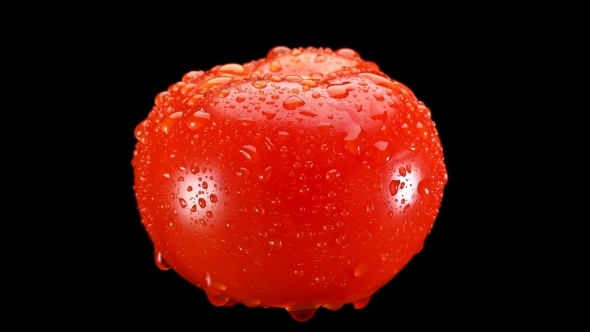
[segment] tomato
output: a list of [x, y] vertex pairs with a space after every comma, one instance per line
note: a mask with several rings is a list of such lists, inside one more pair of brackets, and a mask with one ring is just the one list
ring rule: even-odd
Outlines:
[[308, 320], [319, 306], [335, 310], [350, 302], [358, 309], [367, 304], [372, 294], [394, 277], [422, 247], [438, 212], [447, 178], [440, 141], [429, 110], [407, 87], [383, 74], [376, 64], [362, 60], [355, 51], [348, 49], [333, 51], [329, 49], [276, 47], [263, 59], [245, 64], [226, 64], [204, 71], [189, 72], [177, 83], [157, 95], [152, 112], [134, 131], [138, 141], [134, 155], [135, 189], [142, 222], [154, 244], [156, 262], [161, 269], [173, 268], [180, 275], [204, 291], [212, 304], [222, 306], [239, 302], [251, 307], [283, 307], [299, 321]]

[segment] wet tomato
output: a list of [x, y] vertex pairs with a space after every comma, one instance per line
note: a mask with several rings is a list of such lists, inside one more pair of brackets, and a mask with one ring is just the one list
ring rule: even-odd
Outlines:
[[296, 320], [308, 320], [319, 306], [334, 310], [349, 302], [359, 309], [366, 305], [372, 294], [394, 277], [421, 248], [438, 212], [447, 178], [440, 141], [429, 110], [407, 87], [383, 74], [376, 64], [362, 60], [355, 51], [348, 49], [333, 51], [329, 49], [276, 47], [263, 59], [242, 65], [230, 64], [217, 66], [208, 71], [189, 72], [177, 83], [157, 95], [152, 112], [134, 131], [138, 141], [134, 155], [135, 190], [142, 221], [154, 245], [157, 265], [163, 269], [173, 268], [177, 273], [205, 291], [210, 302], [218, 306], [242, 303], [250, 307], [285, 307]]

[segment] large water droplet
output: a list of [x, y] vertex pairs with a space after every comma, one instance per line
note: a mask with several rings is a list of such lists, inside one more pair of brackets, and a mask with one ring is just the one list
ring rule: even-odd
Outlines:
[[370, 295], [369, 297], [356, 301], [353, 302], [354, 308], [357, 309], [362, 309], [367, 306], [370, 301], [371, 297]]
[[156, 265], [158, 268], [165, 271], [170, 269], [170, 266], [165, 260], [161, 253], [155, 249], [154, 250], [154, 257]]
[[418, 192], [419, 194], [422, 198], [425, 204], [428, 204], [431, 196], [430, 181], [429, 179], [425, 179], [421, 181], [420, 181], [418, 185]]
[[218, 202], [218, 198], [216, 194], [211, 194], [210, 196], [210, 200], [212, 203], [216, 203]]
[[345, 146], [348, 152], [349, 152], [353, 155], [360, 155], [361, 143], [365, 136], [363, 131], [359, 125], [355, 123], [349, 123], [345, 128], [347, 135], [344, 139]]
[[281, 70], [282, 68], [282, 66], [280, 62], [275, 60], [276, 61], [272, 61], [269, 66], [269, 70], [272, 72], [276, 72]]
[[246, 146], [242, 146], [239, 150], [250, 162], [250, 163], [255, 164], [260, 160], [260, 156], [255, 147], [251, 145], [244, 145]]
[[199, 198], [198, 201], [198, 203], [201, 208], [205, 208], [206, 207], [206, 203], [205, 199], [201, 198]]
[[392, 180], [389, 185], [389, 189], [392, 196], [395, 196], [398, 192], [398, 191], [400, 184], [400, 180]]
[[304, 101], [299, 98], [295, 96], [290, 96], [290, 97], [286, 99], [283, 103], [283, 107], [288, 110], [294, 110], [304, 105], [305, 103]]
[[266, 182], [270, 179], [273, 172], [273, 171], [272, 167], [266, 167], [263, 172], [259, 175], [259, 179], [264, 182]]
[[385, 109], [381, 107], [382, 106], [375, 102], [371, 102], [370, 105], [370, 117], [374, 120], [379, 120], [383, 122], [386, 122], [387, 117], [387, 113]]
[[303, 310], [294, 310], [292, 311], [288, 310], [288, 311], [292, 318], [299, 322], [304, 322], [310, 320], [316, 312], [316, 309], [305, 309]]
[[217, 69], [218, 74], [219, 73], [225, 73], [237, 75], [243, 75], [247, 74], [247, 70], [241, 65], [240, 64], [230, 63], [231, 64], [227, 64], [223, 65]]
[[240, 167], [237, 173], [238, 177], [239, 177], [244, 180], [245, 180], [249, 177], [250, 173], [250, 172], [247, 168], [243, 167]]
[[374, 145], [377, 149], [378, 150], [376, 156], [375, 162], [378, 167], [386, 165], [389, 161], [391, 161], [394, 154], [393, 148], [392, 148], [388, 142], [384, 141], [380, 141], [374, 144]]
[[226, 305], [229, 300], [228, 298], [215, 295], [211, 294], [209, 294], [211, 293], [206, 291], [206, 294], [208, 299], [212, 305], [217, 306], [222, 306]]
[[160, 125], [160, 128], [164, 133], [169, 134], [171, 130], [175, 123], [179, 120], [183, 113], [184, 112], [176, 112], [169, 115], [164, 119]]
[[345, 98], [349, 95], [349, 91], [353, 90], [352, 86], [349, 84], [336, 84], [330, 86], [326, 89], [330, 97], [338, 99]]
[[186, 203], [185, 199], [181, 198], [179, 200], [180, 205], [182, 208], [186, 208], [187, 206], [187, 201]]
[[190, 115], [186, 118], [185, 122], [189, 129], [196, 130], [200, 128], [209, 123], [210, 119], [210, 114], [204, 112], [201, 108], [201, 110], [194, 113]]

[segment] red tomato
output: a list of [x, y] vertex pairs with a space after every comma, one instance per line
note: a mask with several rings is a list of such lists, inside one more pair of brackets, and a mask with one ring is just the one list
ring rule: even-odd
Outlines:
[[372, 294], [394, 277], [421, 248], [438, 212], [447, 178], [440, 141], [429, 110], [406, 86], [387, 77], [374, 63], [363, 61], [354, 50], [292, 49], [277, 46], [263, 59], [242, 65], [228, 64], [203, 71], [189, 72], [177, 83], [157, 96], [152, 113], [134, 130], [138, 141], [134, 157], [136, 195], [143, 223], [154, 244], [157, 264], [162, 269], [172, 268], [182, 276], [205, 291], [212, 304], [219, 306], [240, 302], [250, 307], [284, 307], [299, 321], [308, 320], [319, 306], [334, 310], [352, 302], [357, 309], [365, 306]]

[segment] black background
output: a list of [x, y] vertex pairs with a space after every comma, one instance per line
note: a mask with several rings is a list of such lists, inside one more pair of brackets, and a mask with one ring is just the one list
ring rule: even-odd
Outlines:
[[[489, 70], [481, 56], [496, 52], [491, 45], [470, 38], [465, 29], [469, 22], [459, 23], [443, 20], [427, 23], [416, 14], [399, 21], [396, 15], [382, 17], [350, 14], [329, 19], [324, 17], [295, 20], [249, 16], [203, 20], [204, 16], [184, 12], [161, 18], [133, 17], [139, 21], [129, 21], [126, 15], [111, 21], [88, 50], [97, 59], [90, 68], [100, 77], [101, 111], [108, 115], [105, 135], [109, 138], [98, 144], [97, 162], [108, 176], [97, 187], [107, 187], [110, 194], [93, 203], [101, 225], [91, 231], [99, 240], [88, 259], [88, 270], [84, 275], [71, 277], [85, 281], [80, 295], [84, 303], [105, 302], [99, 309], [83, 310], [98, 322], [130, 322], [134, 324], [161, 324], [197, 330], [209, 325], [219, 329], [231, 323], [246, 328], [370, 327], [383, 328], [437, 326], [486, 326], [492, 321], [511, 314], [507, 308], [481, 307], [497, 294], [499, 274], [495, 260], [485, 244], [487, 236], [481, 225], [492, 212], [477, 195], [483, 181], [478, 169], [483, 162], [473, 145], [480, 137], [478, 126], [484, 106], [479, 99], [483, 96], [482, 78]], [[291, 47], [306, 46], [355, 49], [364, 59], [377, 63], [386, 74], [408, 86], [430, 108], [442, 142], [449, 178], [439, 215], [422, 251], [390, 282], [375, 294], [366, 309], [354, 310], [350, 304], [335, 312], [321, 308], [311, 320], [305, 323], [297, 323], [282, 309], [247, 308], [240, 304], [230, 308], [212, 306], [202, 291], [184, 280], [172, 271], [161, 272], [154, 264], [152, 245], [141, 223], [133, 191], [133, 172], [131, 160], [135, 144], [134, 127], [150, 113], [155, 95], [181, 79], [183, 74], [192, 70], [206, 70], [218, 64], [246, 62], [264, 57], [271, 48], [279, 45]]]

